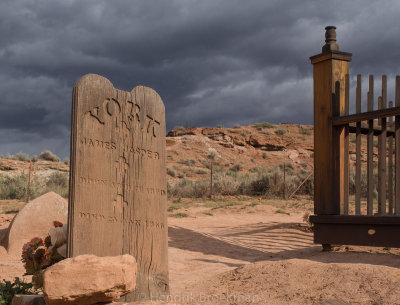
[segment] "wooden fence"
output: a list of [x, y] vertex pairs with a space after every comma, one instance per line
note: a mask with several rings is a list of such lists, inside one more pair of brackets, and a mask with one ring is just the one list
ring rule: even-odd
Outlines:
[[[336, 41], [335, 27], [326, 27], [326, 41], [321, 54], [311, 57], [311, 62], [314, 66], [314, 175], [315, 181], [314, 214], [310, 219], [314, 224], [314, 241], [323, 245], [344, 244], [400, 247], [400, 175], [400, 76], [395, 77], [395, 101], [387, 101], [387, 76], [382, 76], [380, 96], [375, 99], [374, 90], [374, 77], [370, 74], [368, 93], [362, 96], [362, 77], [358, 74], [356, 88], [355, 113], [350, 115], [350, 87], [349, 64], [352, 58], [352, 54], [340, 51]], [[350, 137], [355, 134], [353, 150], [351, 161], [349, 157]], [[361, 112], [363, 99], [365, 101], [367, 112]], [[350, 184], [354, 195], [350, 194]], [[350, 176], [350, 168], [354, 175]]]

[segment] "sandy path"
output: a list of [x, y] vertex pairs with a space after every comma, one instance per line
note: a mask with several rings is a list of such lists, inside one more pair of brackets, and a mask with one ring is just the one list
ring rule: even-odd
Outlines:
[[233, 214], [210, 216], [202, 216], [195, 218], [169, 219], [169, 262], [171, 289], [171, 293], [181, 293], [190, 285], [203, 279], [210, 278], [221, 272], [233, 269], [248, 263], [272, 259], [309, 256], [319, 253], [321, 248], [312, 244], [312, 234], [300, 227], [301, 219], [300, 214], [290, 216], [286, 215]]
[[[325, 300], [336, 300], [336, 304], [395, 304], [400, 298], [400, 249], [385, 250], [381, 248], [353, 247], [341, 247], [332, 252], [321, 252], [321, 246], [312, 244], [312, 233], [308, 232], [302, 224], [302, 213], [277, 214], [272, 207], [259, 206], [250, 213], [239, 213], [237, 209], [222, 209], [209, 216], [196, 212], [195, 208], [189, 209], [191, 217], [181, 218], [169, 217], [169, 263], [171, 295], [175, 298], [165, 304], [322, 304]], [[19, 259], [7, 256], [4, 248], [0, 248], [0, 277], [10, 279], [15, 276], [21, 276], [24, 271]], [[225, 299], [233, 295], [237, 295], [243, 299]], [[201, 299], [201, 296], [213, 296], [218, 299]], [[0, 226], [0, 232], [6, 226], [3, 222]], [[195, 301], [190, 302], [191, 295], [196, 296]], [[157, 302], [148, 302], [142, 304], [157, 304]]]

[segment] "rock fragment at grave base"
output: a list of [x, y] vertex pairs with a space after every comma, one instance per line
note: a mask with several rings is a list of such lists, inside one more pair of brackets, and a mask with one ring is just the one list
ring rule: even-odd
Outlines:
[[12, 300], [12, 301], [11, 305], [46, 305], [44, 299], [43, 295], [15, 295]]
[[74, 304], [85, 305], [89, 305], [101, 302], [111, 302], [134, 290], [136, 285], [136, 273], [137, 267], [135, 258], [131, 255], [125, 254], [125, 255], [110, 257], [98, 257], [94, 255], [83, 255], [64, 260], [48, 268], [44, 273], [43, 280], [43, 284], [45, 300], [47, 305], [70, 305]]

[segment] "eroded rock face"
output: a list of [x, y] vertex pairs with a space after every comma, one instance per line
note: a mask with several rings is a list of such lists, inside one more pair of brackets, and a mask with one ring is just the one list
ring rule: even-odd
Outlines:
[[83, 255], [72, 258], [66, 259], [46, 269], [43, 276], [43, 286], [45, 299], [47, 305], [70, 305], [74, 304], [85, 305], [89, 305], [101, 302], [111, 302], [134, 290], [136, 285], [136, 273], [137, 267], [135, 258], [130, 255], [126, 254], [120, 256], [98, 257], [94, 255]]
[[53, 221], [57, 220], [62, 223], [67, 223], [68, 205], [67, 200], [53, 192], [49, 192], [28, 203], [15, 217], [9, 227], [8, 234], [5, 242], [8, 253], [12, 255], [21, 255], [22, 247], [25, 243], [36, 237], [45, 238], [53, 225]]

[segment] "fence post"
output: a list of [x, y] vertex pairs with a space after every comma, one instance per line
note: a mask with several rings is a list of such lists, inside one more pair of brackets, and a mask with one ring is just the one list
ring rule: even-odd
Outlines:
[[26, 202], [28, 203], [30, 200], [30, 190], [31, 178], [31, 174], [32, 160], [30, 160], [29, 169], [28, 178], [27, 193], [27, 197]]
[[211, 160], [210, 163], [210, 199], [213, 199], [213, 160]]
[[346, 114], [345, 99], [345, 90], [346, 76], [349, 72], [349, 64], [353, 54], [339, 51], [339, 47], [336, 43], [336, 27], [332, 26], [327, 26], [325, 35], [326, 43], [322, 48], [322, 53], [314, 56], [310, 57], [313, 68], [314, 102], [314, 180], [315, 184], [314, 199], [314, 213], [318, 215], [339, 215], [344, 206], [346, 196], [345, 193], [347, 189], [346, 185], [348, 174], [348, 166], [345, 165], [346, 157], [346, 131], [345, 127], [338, 129], [333, 128], [332, 123], [332, 117], [339, 114]]

